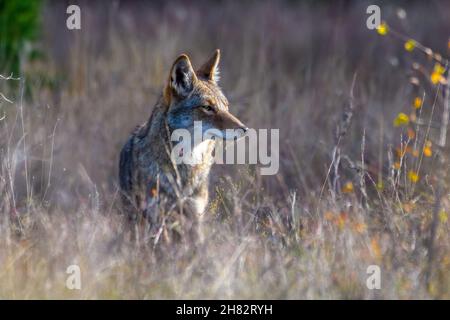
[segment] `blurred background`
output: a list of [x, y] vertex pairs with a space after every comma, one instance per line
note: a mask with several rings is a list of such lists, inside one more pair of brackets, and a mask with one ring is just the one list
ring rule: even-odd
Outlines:
[[[91, 266], [107, 263], [103, 270], [128, 263], [133, 278], [106, 278], [114, 289], [94, 286], [81, 297], [190, 297], [371, 298], [373, 293], [351, 284], [364, 276], [363, 267], [374, 259], [385, 266], [393, 280], [381, 298], [410, 298], [449, 297], [448, 267], [450, 262], [448, 228], [444, 210], [442, 229], [438, 229], [440, 248], [434, 253], [441, 272], [431, 273], [436, 285], [423, 281], [430, 249], [425, 242], [432, 216], [434, 194], [426, 175], [434, 173], [435, 158], [424, 158], [420, 182], [414, 187], [406, 179], [408, 170], [388, 188], [396, 147], [405, 140], [406, 129], [392, 125], [399, 112], [408, 112], [416, 96], [423, 100], [422, 117], [431, 123], [425, 139], [435, 141], [444, 105], [444, 90], [430, 82], [428, 72], [437, 62], [419, 50], [405, 51], [404, 42], [366, 27], [367, 7], [374, 3], [381, 7], [381, 18], [391, 28], [448, 57], [450, 48], [450, 1], [76, 1], [0, 0], [0, 75], [21, 79], [0, 80], [0, 90], [10, 102], [0, 99], [2, 174], [0, 208], [9, 221], [2, 224], [8, 245], [0, 249], [0, 262], [14, 259], [17, 249], [11, 239], [15, 235], [34, 244], [27, 261], [43, 261], [42, 277], [53, 291], [31, 288], [19, 279], [40, 278], [24, 266], [15, 277], [5, 271], [2, 282], [10, 276], [9, 285], [0, 290], [0, 296], [37, 297], [64, 296], [68, 294], [48, 275], [72, 258], [59, 256], [64, 252], [72, 252], [77, 260]], [[187, 53], [197, 68], [217, 48], [221, 49], [221, 86], [230, 103], [230, 109], [250, 127], [280, 129], [280, 172], [274, 176], [260, 176], [254, 165], [215, 166], [211, 180], [211, 219], [218, 223], [212, 227], [226, 232], [228, 247], [218, 250], [217, 244], [205, 250], [204, 260], [183, 260], [186, 265], [199, 267], [208, 260], [213, 271], [208, 277], [171, 270], [178, 278], [168, 280], [162, 288], [150, 281], [137, 288], [125, 287], [145, 274], [146, 279], [164, 278], [153, 262], [138, 267], [115, 251], [120, 222], [110, 222], [117, 208], [117, 168], [120, 149], [135, 126], [146, 121], [162, 89], [173, 61], [180, 53]], [[267, 210], [283, 225], [290, 225], [278, 232], [287, 246], [277, 253], [270, 253], [270, 265], [251, 256], [250, 264], [259, 270], [250, 275], [235, 270], [224, 276], [219, 274], [225, 257], [241, 246], [245, 222]], [[339, 172], [339, 193], [331, 185], [330, 165], [336, 141], [336, 129], [351, 101], [354, 105], [351, 126], [339, 145], [343, 160]], [[81, 8], [81, 30], [68, 30], [66, 9], [72, 3]], [[337, 233], [342, 223], [352, 225], [360, 223], [364, 230], [346, 230], [341, 241]], [[92, 218], [104, 224], [98, 232], [92, 229]], [[181, 279], [199, 279], [198, 286], [189, 286]], [[256, 286], [254, 276], [266, 279], [266, 286]], [[56, 254], [44, 245], [49, 241], [56, 245]], [[368, 174], [362, 178], [356, 167], [364, 167]], [[89, 254], [97, 244], [102, 248], [98, 254]], [[442, 209], [450, 202], [444, 191]], [[342, 269], [345, 275], [331, 275], [335, 269]], [[329, 269], [319, 271], [313, 261]], [[350, 94], [353, 78], [355, 82], [352, 100]], [[327, 249], [337, 255], [330, 259]], [[204, 288], [212, 283], [213, 292]], [[20, 224], [10, 225], [18, 217]]]
[[[33, 101], [33, 109], [42, 110], [29, 120], [37, 124], [32, 137], [44, 139], [52, 133], [57, 122], [54, 151], [54, 176], [67, 176], [81, 163], [92, 178], [104, 187], [113, 186], [116, 176], [118, 151], [132, 129], [147, 118], [160, 93], [172, 62], [180, 53], [187, 52], [198, 67], [216, 47], [222, 49], [221, 84], [231, 103], [232, 110], [254, 128], [280, 128], [281, 154], [282, 163], [280, 177], [285, 188], [292, 188], [301, 182], [303, 192], [322, 180], [336, 125], [348, 100], [353, 74], [358, 73], [355, 94], [359, 102], [347, 148], [355, 155], [359, 154], [362, 128], [366, 128], [368, 150], [368, 161], [378, 162], [380, 144], [393, 143], [392, 120], [405, 105], [409, 105], [411, 66], [414, 59], [422, 58], [419, 53], [405, 54], [402, 44], [392, 39], [387, 40], [366, 27], [366, 9], [371, 2], [361, 1], [263, 1], [235, 2], [169, 1], [92, 1], [80, 2], [82, 30], [68, 30], [66, 25], [68, 1], [26, 1], [3, 1], [1, 15], [2, 33], [2, 74], [24, 75], [26, 98]], [[395, 1], [380, 2], [382, 19], [438, 52], [447, 53], [449, 22], [447, 18], [448, 6], [447, 1]], [[301, 172], [296, 171], [294, 158], [301, 162]], [[14, 107], [5, 105], [2, 111], [7, 112]], [[38, 150], [35, 158], [42, 158], [42, 150]], [[19, 89], [12, 98], [19, 100]], [[432, 66], [432, 60], [423, 62]]]

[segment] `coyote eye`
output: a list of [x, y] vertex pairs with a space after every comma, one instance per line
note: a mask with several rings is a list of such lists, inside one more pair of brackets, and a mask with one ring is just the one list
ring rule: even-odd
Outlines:
[[212, 106], [208, 105], [206, 105], [202, 106], [203, 109], [210, 112], [214, 111], [214, 108]]

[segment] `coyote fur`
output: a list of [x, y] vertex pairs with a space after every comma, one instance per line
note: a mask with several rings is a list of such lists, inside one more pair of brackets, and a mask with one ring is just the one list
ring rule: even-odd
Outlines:
[[228, 133], [232, 130], [242, 137], [248, 129], [238, 118], [229, 112], [229, 103], [218, 85], [220, 51], [216, 50], [212, 56], [195, 72], [188, 56], [183, 54], [176, 59], [171, 68], [167, 81], [148, 121], [134, 130], [120, 152], [119, 177], [123, 203], [127, 211], [133, 212], [133, 216], [143, 216], [154, 226], [161, 226], [167, 212], [178, 211], [183, 216], [186, 223], [191, 225], [198, 224], [208, 203], [208, 183], [210, 170], [213, 160], [213, 151], [215, 144], [214, 136], [192, 147], [192, 153], [200, 153], [202, 161], [195, 164], [175, 163], [170, 153], [176, 143], [171, 141], [171, 134], [178, 129], [185, 129], [193, 133], [195, 123], [201, 122], [203, 131], [213, 128], [219, 138], [232, 140]]

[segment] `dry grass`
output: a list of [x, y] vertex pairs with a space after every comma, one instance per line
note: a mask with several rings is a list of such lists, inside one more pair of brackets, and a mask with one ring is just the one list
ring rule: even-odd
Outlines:
[[[403, 44], [365, 28], [367, 2], [326, 4], [255, 2], [202, 3], [188, 2], [150, 5], [144, 2], [116, 5], [82, 3], [83, 30], [72, 32], [60, 26], [65, 24], [65, 6], [55, 1], [46, 6], [46, 29], [41, 45], [47, 53], [48, 60], [25, 65], [25, 77], [16, 90], [8, 91], [4, 80], [0, 79], [0, 89], [13, 103], [1, 100], [0, 131], [0, 298], [147, 298], [317, 298], [450, 299], [450, 227], [445, 215], [450, 211], [448, 147], [441, 150], [444, 166], [439, 172], [435, 156], [421, 159], [419, 183], [413, 184], [407, 179], [409, 166], [416, 168], [419, 160], [407, 154], [400, 170], [391, 169], [403, 130], [391, 126], [396, 114], [408, 108], [415, 94], [425, 95], [422, 118], [426, 121], [418, 142], [439, 137], [439, 125], [443, 107], [442, 94], [423, 77], [417, 93], [408, 82], [413, 61], [429, 68], [433, 63], [418, 52], [404, 53]], [[215, 166], [211, 183], [212, 197], [207, 216], [206, 241], [200, 248], [184, 242], [153, 251], [146, 232], [133, 239], [118, 208], [117, 169], [119, 151], [131, 129], [149, 116], [173, 59], [181, 52], [189, 52], [197, 66], [216, 47], [222, 48], [221, 83], [235, 113], [253, 128], [280, 128], [280, 173], [275, 176], [260, 176], [254, 166]], [[436, 2], [425, 11], [417, 1], [406, 8], [407, 20], [398, 20], [395, 5], [383, 4], [383, 19], [445, 55], [450, 23], [444, 13], [450, 10], [448, 3]], [[373, 263], [382, 267], [382, 290], [366, 289], [366, 268]], [[71, 264], [81, 265], [82, 291], [66, 289], [66, 269]], [[335, 128], [351, 102], [352, 122], [345, 135], [336, 139]], [[437, 221], [433, 245], [429, 241], [432, 223]], [[357, 71], [352, 100], [349, 91]], [[437, 202], [436, 191], [439, 183], [442, 200]], [[375, 188], [381, 180], [384, 188]]]

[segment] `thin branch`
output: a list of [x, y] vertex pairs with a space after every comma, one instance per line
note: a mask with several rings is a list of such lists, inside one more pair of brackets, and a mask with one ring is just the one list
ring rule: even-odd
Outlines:
[[327, 171], [326, 177], [321, 189], [319, 197], [319, 203], [321, 199], [324, 191], [324, 190], [329, 178], [331, 171], [334, 166], [335, 170], [335, 178], [333, 182], [334, 187], [336, 188], [338, 176], [338, 168], [340, 160], [340, 144], [342, 139], [347, 132], [350, 126], [353, 115], [354, 109], [354, 88], [356, 81], [357, 75], [356, 71], [354, 74], [350, 91], [350, 102], [347, 107], [344, 111], [341, 121], [336, 127], [335, 144], [332, 154], [332, 160]]
[[0, 92], [0, 97], [4, 100], [12, 104], [13, 104], [13, 101], [12, 101], [6, 97], [3, 93]]
[[0, 79], [5, 80], [13, 80], [17, 81], [21, 79], [19, 78], [17, 78], [13, 77], [13, 73], [12, 73], [7, 77], [6, 77], [0, 74]]

